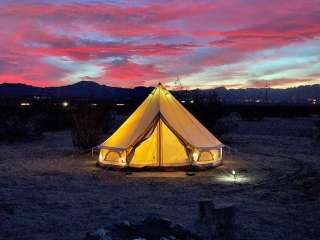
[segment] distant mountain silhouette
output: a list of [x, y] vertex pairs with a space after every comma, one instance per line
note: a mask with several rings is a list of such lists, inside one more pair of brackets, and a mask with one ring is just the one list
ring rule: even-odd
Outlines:
[[[137, 87], [132, 89], [126, 88], [112, 87], [89, 81], [83, 81], [70, 85], [58, 87], [47, 87], [43, 88], [22, 84], [12, 84], [6, 83], [0, 84], [0, 97], [5, 98], [23, 98], [40, 97], [54, 99], [92, 99], [116, 101], [126, 101], [132, 99], [141, 99], [148, 95], [153, 88], [149, 87]], [[216, 94], [224, 102], [232, 103], [249, 102], [263, 102], [268, 101], [276, 103], [306, 103], [310, 98], [320, 100], [320, 84], [283, 89], [265, 89], [263, 88], [233, 89], [220, 88], [204, 90], [194, 90], [188, 91], [187, 95], [192, 98], [195, 93], [200, 95], [205, 98], [209, 98], [212, 94]], [[176, 92], [177, 95], [184, 96], [180, 92]]]
[[89, 81], [82, 81], [74, 84], [58, 87], [47, 87], [43, 88], [22, 84], [10, 84], [8, 83], [0, 84], [0, 97], [12, 98], [22, 98], [39, 97], [55, 99], [90, 99], [109, 100], [113, 100], [117, 101], [122, 100], [127, 100], [133, 97], [141, 95], [146, 95], [150, 92], [152, 88], [138, 87], [133, 89], [125, 88], [112, 87], [104, 85], [101, 85], [95, 82]]
[[234, 103], [239, 102], [246, 102], [254, 101], [280, 103], [304, 103], [308, 102], [308, 99], [315, 99], [320, 100], [320, 84], [314, 85], [309, 85], [283, 89], [261, 88], [234, 89], [230, 89], [228, 90], [224, 88], [218, 88], [214, 90], [217, 95], [222, 99], [222, 101]]

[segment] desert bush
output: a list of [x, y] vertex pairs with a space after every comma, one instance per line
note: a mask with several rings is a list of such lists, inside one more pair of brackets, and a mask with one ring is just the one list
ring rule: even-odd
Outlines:
[[314, 127], [314, 139], [319, 142], [320, 142], [320, 120], [319, 120], [315, 122]]
[[21, 140], [28, 137], [38, 138], [41, 137], [44, 129], [43, 127], [43, 123], [45, 118], [43, 115], [37, 115], [29, 117], [24, 117], [17, 115], [12, 115], [10, 116], [9, 116], [4, 120], [0, 122], [0, 140], [7, 140], [11, 141], [16, 140]]
[[266, 109], [262, 108], [264, 107], [254, 106], [244, 106], [246, 107], [242, 107], [242, 108], [240, 111], [240, 115], [242, 119], [242, 120], [247, 121], [262, 121], [264, 120], [264, 116], [266, 113]]
[[223, 123], [222, 118], [226, 115], [225, 108], [219, 100], [216, 94], [213, 93], [206, 101], [202, 101], [203, 97], [198, 97], [197, 95], [193, 95], [194, 103], [189, 103], [185, 105], [190, 112], [210, 131], [217, 136], [220, 137], [224, 134], [228, 133], [232, 129], [234, 129], [234, 125], [230, 127], [232, 125]]
[[234, 119], [231, 117], [225, 117], [217, 119], [212, 127], [215, 134], [216, 135], [220, 137], [224, 134], [226, 134], [236, 130], [238, 128], [238, 124], [235, 119]]
[[81, 149], [88, 149], [95, 146], [99, 143], [101, 134], [102, 134], [103, 130], [106, 130], [106, 123], [108, 123], [110, 114], [103, 109], [98, 107], [94, 107], [87, 104], [82, 104], [72, 109], [72, 128], [71, 126], [72, 139], [74, 146], [75, 146]]

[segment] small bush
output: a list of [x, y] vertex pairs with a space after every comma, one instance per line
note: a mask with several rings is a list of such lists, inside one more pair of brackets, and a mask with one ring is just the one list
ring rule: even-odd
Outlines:
[[216, 94], [212, 93], [210, 97], [206, 101], [202, 101], [203, 98], [196, 95], [193, 95], [194, 103], [185, 104], [186, 108], [204, 125], [207, 129], [215, 135], [220, 138], [224, 134], [228, 133], [231, 129], [235, 129], [233, 124], [226, 124], [221, 121], [226, 114], [223, 104], [219, 100]]
[[231, 117], [230, 116], [228, 117], [224, 117], [216, 120], [213, 127], [215, 135], [219, 137], [222, 137], [223, 134], [227, 134], [232, 132], [236, 130], [238, 127], [237, 121]]
[[44, 116], [42, 115], [36, 115], [32, 117], [24, 117], [17, 115], [10, 115], [12, 116], [8, 116], [6, 120], [0, 122], [0, 140], [8, 140], [10, 141], [21, 140], [28, 137], [38, 138], [41, 137], [44, 129], [43, 128]]
[[71, 131], [72, 135], [72, 139], [74, 146], [83, 149], [87, 149], [91, 148], [95, 146], [99, 143], [101, 134], [105, 128], [105, 123], [108, 122], [109, 113], [107, 113], [102, 109], [95, 106], [91, 106], [86, 104], [81, 105], [76, 107], [72, 112], [72, 126]]
[[314, 129], [314, 139], [319, 142], [320, 142], [320, 120], [319, 120], [315, 122]]
[[240, 113], [242, 120], [247, 121], [263, 121], [264, 119], [264, 117], [262, 113], [258, 111], [256, 110], [258, 109], [247, 109], [244, 111]]

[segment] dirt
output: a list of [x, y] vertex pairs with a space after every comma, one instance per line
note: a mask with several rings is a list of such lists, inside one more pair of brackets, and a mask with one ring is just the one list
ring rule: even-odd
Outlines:
[[[162, 215], [174, 222], [185, 226], [194, 232], [205, 235], [207, 230], [197, 223], [197, 202], [202, 199], [212, 199], [217, 204], [235, 204], [236, 210], [235, 239], [320, 239], [320, 216], [319, 212], [320, 200], [320, 147], [307, 133], [312, 127], [314, 119], [300, 118], [298, 119], [267, 119], [261, 122], [250, 122], [238, 121], [239, 129], [225, 137], [225, 141], [232, 150], [232, 154], [225, 151], [223, 166], [213, 169], [189, 175], [184, 172], [141, 172], [127, 175], [123, 172], [109, 171], [94, 167], [98, 155], [80, 154], [73, 148], [69, 132], [54, 132], [46, 133], [44, 139], [0, 144], [0, 239], [83, 239], [86, 233], [111, 223], [125, 220], [138, 221], [153, 213]], [[231, 173], [233, 169], [238, 173], [235, 180]]]

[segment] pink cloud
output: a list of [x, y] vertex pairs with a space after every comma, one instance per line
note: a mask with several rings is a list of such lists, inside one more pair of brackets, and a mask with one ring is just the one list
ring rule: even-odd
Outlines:
[[288, 78], [284, 78], [268, 80], [248, 80], [245, 85], [245, 87], [252, 88], [265, 88], [267, 84], [267, 86], [273, 88], [284, 88], [292, 86], [304, 85], [311, 84], [316, 84], [319, 80], [319, 78], [318, 78], [309, 77], [300, 79]]
[[142, 65], [135, 63], [127, 61], [128, 62], [113, 65], [106, 67], [106, 72], [102, 79], [106, 79], [108, 81], [113, 83], [113, 85], [122, 86], [125, 82], [129, 87], [140, 85], [144, 85], [144, 82], [152, 80], [154, 84], [158, 81], [163, 80], [166, 76], [166, 74], [160, 70], [155, 66], [151, 64]]
[[[252, 53], [267, 49], [275, 49], [295, 43], [320, 38], [320, 6], [317, 0], [304, 1], [300, 0], [284, 1], [249, 1], [231, 0], [229, 1], [183, 1], [175, 1], [170, 4], [145, 4], [140, 6], [127, 4], [118, 5], [97, 3], [91, 4], [70, 3], [66, 4], [24, 4], [18, 3], [1, 6], [0, 19], [0, 82], [7, 81], [29, 82], [38, 85], [56, 85], [65, 81], [66, 74], [75, 70], [52, 65], [43, 60], [49, 57], [66, 57], [77, 63], [94, 62], [98, 66], [102, 66], [106, 70], [98, 79], [118, 85], [120, 84], [129, 86], [146, 84], [154, 79], [169, 81], [178, 74], [189, 76], [203, 71], [210, 67], [237, 63], [250, 59]], [[113, 57], [122, 59], [122, 63], [116, 64], [111, 61], [98, 62]], [[138, 63], [129, 62], [137, 56], [144, 60]], [[221, 78], [226, 79], [231, 73], [225, 73]], [[282, 78], [283, 84], [288, 81]], [[304, 76], [297, 76], [298, 80]]]

